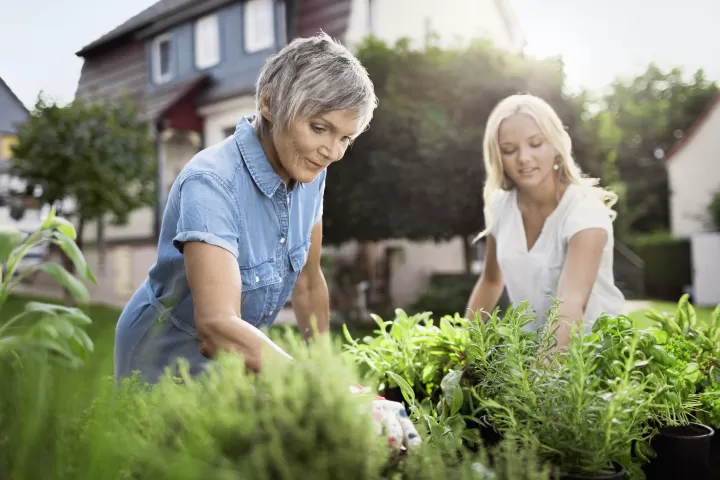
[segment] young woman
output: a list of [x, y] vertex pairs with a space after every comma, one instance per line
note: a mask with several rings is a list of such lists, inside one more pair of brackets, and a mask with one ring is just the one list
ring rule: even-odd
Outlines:
[[534, 330], [543, 327], [554, 298], [561, 302], [559, 309], [560, 322], [556, 332], [559, 349], [568, 345], [572, 325], [580, 322], [587, 333], [602, 312], [614, 315], [622, 313], [625, 298], [613, 282], [613, 220], [615, 215], [611, 208], [617, 196], [597, 186], [597, 181], [583, 177], [571, 154], [571, 140], [557, 114], [544, 100], [532, 95], [523, 94], [507, 97], [496, 106], [488, 119], [484, 141], [484, 160], [487, 177], [484, 188], [486, 228], [477, 238], [487, 237], [485, 267], [469, 299], [468, 317], [481, 310], [486, 314], [494, 309], [504, 288], [515, 305], [527, 300], [539, 318], [527, 328]]

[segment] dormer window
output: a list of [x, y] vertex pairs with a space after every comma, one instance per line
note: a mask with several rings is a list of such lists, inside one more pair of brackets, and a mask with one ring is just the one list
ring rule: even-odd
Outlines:
[[173, 52], [172, 35], [169, 33], [158, 36], [153, 40], [152, 49], [152, 54], [153, 78], [156, 84], [161, 84], [167, 82], [172, 78], [172, 58]]
[[217, 65], [220, 60], [218, 19], [216, 14], [211, 14], [197, 20], [195, 24], [195, 65], [198, 70], [202, 70]]
[[244, 35], [244, 46], [246, 52], [251, 53], [271, 48], [275, 45], [274, 0], [247, 0], [244, 5], [244, 23], [243, 27]]

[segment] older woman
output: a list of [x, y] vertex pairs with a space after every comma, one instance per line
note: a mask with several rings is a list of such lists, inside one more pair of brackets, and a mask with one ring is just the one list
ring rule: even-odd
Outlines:
[[311, 317], [317, 318], [317, 331], [324, 332], [329, 328], [328, 290], [321, 268], [323, 194], [328, 166], [341, 159], [350, 143], [368, 126], [377, 102], [372, 83], [363, 67], [344, 47], [323, 34], [308, 39], [296, 39], [267, 61], [256, 84], [256, 115], [240, 119], [232, 136], [198, 153], [182, 170], [171, 189], [161, 225], [157, 262], [123, 311], [116, 328], [114, 369], [117, 380], [138, 371], [145, 382], [156, 382], [167, 366], [174, 370], [177, 358], [187, 359], [192, 374], [200, 373], [219, 350], [232, 350], [242, 354], [249, 369], [259, 372], [273, 356], [290, 358], [258, 329], [271, 325], [290, 294], [300, 328], [306, 337], [312, 334]]

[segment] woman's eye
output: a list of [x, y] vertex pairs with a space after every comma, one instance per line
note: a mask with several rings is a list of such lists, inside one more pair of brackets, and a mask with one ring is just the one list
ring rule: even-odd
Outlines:
[[312, 125], [312, 128], [315, 133], [322, 133], [326, 130], [323, 127], [315, 125]]
[[504, 150], [503, 149], [502, 154], [506, 155], [510, 155], [514, 153], [514, 150]]

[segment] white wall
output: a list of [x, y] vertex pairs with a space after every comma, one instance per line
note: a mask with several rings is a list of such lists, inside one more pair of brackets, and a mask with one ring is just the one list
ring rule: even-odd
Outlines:
[[714, 307], [720, 303], [720, 233], [700, 233], [692, 236], [691, 242], [692, 248], [692, 267], [693, 271], [694, 303], [699, 306]]
[[[513, 14], [511, 18], [513, 32], [510, 31], [499, 9], [499, 4], [507, 4], [507, 0], [446, 0], [439, 2], [432, 0], [372, 0], [372, 18], [370, 18], [369, 0], [353, 0], [350, 21], [346, 39], [349, 44], [353, 45], [370, 33], [391, 44], [403, 37], [409, 37], [417, 47], [424, 42], [428, 29], [438, 34], [443, 46], [451, 45], [458, 38], [485, 38], [491, 40], [499, 48], [513, 52], [519, 52], [524, 48], [525, 40], [520, 27]], [[372, 23], [372, 33], [368, 27]]]
[[720, 102], [718, 102], [692, 136], [667, 163], [670, 192], [670, 219], [672, 234], [677, 237], [687, 238], [696, 233], [705, 231], [708, 220], [707, 208], [714, 192], [720, 189]]
[[199, 113], [204, 119], [204, 129], [205, 145], [210, 146], [220, 142], [226, 138], [224, 131], [229, 128], [234, 128], [243, 116], [252, 115], [255, 111], [255, 102], [253, 96], [244, 96], [203, 107], [199, 109]]

